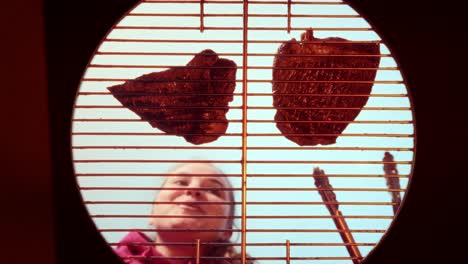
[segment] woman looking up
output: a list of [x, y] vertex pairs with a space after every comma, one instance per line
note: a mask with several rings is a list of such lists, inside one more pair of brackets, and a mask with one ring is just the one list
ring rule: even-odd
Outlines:
[[[233, 223], [235, 213], [234, 194], [231, 184], [221, 171], [209, 163], [189, 163], [179, 165], [169, 171], [169, 175], [162, 184], [163, 189], [156, 195], [155, 202], [152, 211], [153, 216], [150, 220], [150, 225], [155, 228], [155, 237], [154, 241], [142, 233], [138, 232], [131, 232], [124, 237], [116, 249], [117, 254], [123, 258], [126, 263], [135, 264], [195, 264], [196, 248], [193, 243], [200, 239], [201, 245], [200, 250], [201, 264], [236, 263], [241, 263], [240, 256], [229, 243], [232, 235]], [[153, 241], [156, 245], [147, 245]], [[254, 263], [250, 261], [246, 263]]]

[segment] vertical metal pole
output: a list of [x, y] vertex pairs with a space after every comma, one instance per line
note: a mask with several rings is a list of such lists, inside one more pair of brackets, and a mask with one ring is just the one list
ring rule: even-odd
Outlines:
[[286, 240], [286, 264], [290, 264], [290, 240]]
[[292, 0], [288, 0], [287, 5], [288, 5], [287, 8], [287, 32], [290, 33], [291, 29], [291, 6]]
[[243, 85], [242, 100], [243, 109], [242, 107], [243, 114], [242, 119], [243, 126], [242, 124], [242, 227], [241, 225], [242, 232], [241, 239], [242, 247], [241, 245], [242, 264], [246, 264], [246, 232], [247, 198], [247, 90], [248, 86], [247, 79], [247, 72], [248, 58], [247, 59], [248, 48], [248, 0], [244, 0], [243, 5], [243, 59], [242, 70], [243, 76], [242, 81]]
[[200, 239], [197, 239], [196, 242], [197, 243], [196, 246], [196, 264], [200, 264]]
[[200, 3], [200, 32], [204, 32], [204, 0], [201, 0]]

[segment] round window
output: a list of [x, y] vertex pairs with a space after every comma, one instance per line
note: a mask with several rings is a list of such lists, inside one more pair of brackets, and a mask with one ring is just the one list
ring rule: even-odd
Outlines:
[[230, 1], [226, 0], [186, 1], [147, 1], [139, 3], [114, 26], [97, 49], [83, 76], [74, 107], [72, 142], [75, 173], [84, 202], [97, 228], [118, 254], [129, 263], [165, 263], [162, 258], [191, 263], [309, 263], [312, 259], [324, 263], [360, 263], [379, 242], [391, 224], [404, 196], [413, 167], [415, 144], [415, 132], [412, 107], [403, 77], [389, 49], [364, 18], [343, 1]]

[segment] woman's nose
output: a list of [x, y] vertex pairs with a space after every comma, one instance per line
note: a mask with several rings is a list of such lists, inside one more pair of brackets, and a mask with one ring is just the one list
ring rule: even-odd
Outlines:
[[199, 187], [188, 187], [186, 190], [186, 194], [189, 195], [198, 197], [201, 196], [201, 191], [197, 188]]

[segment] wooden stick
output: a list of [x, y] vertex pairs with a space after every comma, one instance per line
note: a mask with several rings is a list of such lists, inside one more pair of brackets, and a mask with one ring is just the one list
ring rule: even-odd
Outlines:
[[336, 198], [333, 188], [323, 170], [318, 167], [314, 167], [313, 175], [315, 182], [315, 186], [320, 189], [329, 189], [327, 190], [319, 190], [319, 194], [321, 195], [323, 201], [327, 203], [326, 206], [331, 215], [337, 229], [341, 231], [340, 235], [343, 241], [348, 252], [353, 260], [353, 264], [358, 264], [362, 262], [362, 257], [354, 239], [348, 227], [345, 219], [342, 214], [339, 210], [339, 205]]

